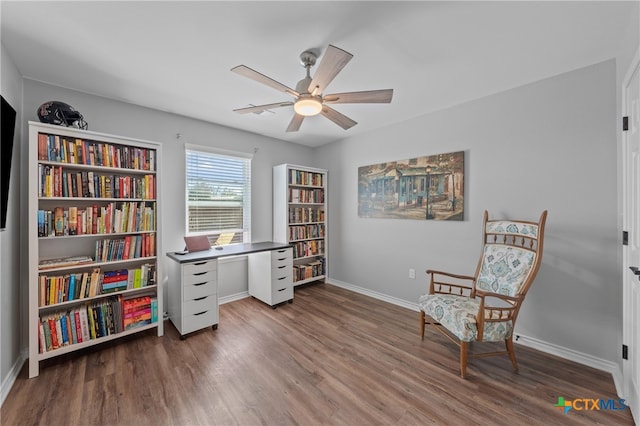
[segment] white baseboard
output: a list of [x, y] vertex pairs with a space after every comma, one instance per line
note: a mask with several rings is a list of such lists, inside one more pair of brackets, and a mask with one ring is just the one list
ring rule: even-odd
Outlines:
[[534, 349], [593, 368], [606, 372], [612, 375], [618, 397], [623, 397], [623, 381], [621, 368], [618, 364], [577, 351], [537, 339], [520, 334], [516, 331], [514, 338], [514, 342], [530, 348]]
[[7, 376], [3, 381], [0, 390], [0, 407], [3, 404], [10, 391], [22, 368], [27, 359], [28, 350], [23, 350], [12, 367]]
[[219, 305], [239, 300], [249, 297], [248, 291], [243, 291], [245, 292], [242, 292], [219, 298], [218, 303]]
[[373, 291], [368, 289], [343, 282], [335, 279], [328, 278], [324, 280], [328, 284], [343, 288], [348, 290], [368, 296], [400, 306], [410, 309], [417, 312], [419, 311], [418, 304], [416, 303], [411, 303], [404, 300], [400, 299], [381, 293]]
[[[623, 397], [623, 382], [621, 368], [618, 364], [570, 349], [516, 333], [514, 342], [540, 351], [546, 353], [603, 371], [611, 374], [615, 385], [616, 391], [619, 397]], [[324, 281], [329, 284], [362, 294], [400, 306], [416, 311], [420, 311], [417, 303], [412, 303], [364, 288], [329, 278]]]

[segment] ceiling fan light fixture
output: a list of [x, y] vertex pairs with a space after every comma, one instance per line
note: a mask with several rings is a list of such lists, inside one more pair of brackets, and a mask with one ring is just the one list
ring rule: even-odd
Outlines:
[[294, 109], [296, 113], [305, 116], [313, 116], [319, 114], [322, 110], [322, 103], [319, 97], [307, 96], [302, 95], [294, 102]]
[[314, 116], [320, 114], [345, 130], [349, 129], [358, 123], [326, 104], [390, 103], [393, 95], [393, 89], [374, 90], [355, 92], [334, 93], [323, 96], [324, 91], [346, 64], [352, 59], [353, 55], [333, 45], [329, 45], [326, 50], [312, 79], [310, 71], [311, 67], [315, 65], [318, 55], [314, 49], [303, 52], [300, 56], [301, 62], [306, 71], [306, 76], [297, 83], [295, 90], [266, 76], [244, 65], [235, 66], [231, 71], [249, 78], [262, 84], [295, 97], [293, 101], [275, 103], [242, 108], [233, 110], [242, 114], [251, 113], [260, 113], [275, 108], [294, 106], [295, 114], [285, 132], [297, 132], [305, 117]]

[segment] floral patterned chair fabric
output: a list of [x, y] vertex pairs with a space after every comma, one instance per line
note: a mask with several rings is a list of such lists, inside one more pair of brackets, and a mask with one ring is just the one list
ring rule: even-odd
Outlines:
[[513, 349], [512, 334], [518, 312], [523, 300], [539, 269], [542, 253], [544, 229], [547, 212], [542, 213], [538, 222], [514, 221], [488, 221], [488, 212], [484, 212], [484, 244], [479, 262], [474, 277], [433, 270], [427, 270], [430, 280], [429, 293], [419, 298], [421, 336], [424, 340], [425, 324], [431, 324], [460, 347], [460, 362], [461, 376], [465, 378], [469, 343], [473, 341], [484, 342], [505, 341], [507, 351], [502, 351], [479, 354], [473, 356], [484, 356], [508, 354], [515, 370], [518, 368]]
[[488, 292], [497, 293], [509, 296], [516, 296], [520, 291], [523, 284], [527, 282], [528, 275], [532, 272], [533, 265], [536, 255], [530, 251], [516, 247], [505, 246], [498, 244], [487, 244], [484, 248], [480, 270], [476, 283], [476, 288]]
[[[477, 339], [477, 334], [476, 315], [479, 308], [479, 299], [473, 299], [465, 296], [434, 294], [436, 295], [423, 295], [420, 299], [419, 306], [424, 312], [456, 336], [461, 341], [469, 342]], [[512, 324], [510, 320], [502, 322], [492, 322], [487, 324], [484, 328], [482, 341], [501, 341], [509, 337], [512, 331]], [[485, 315], [489, 314], [485, 309]]]

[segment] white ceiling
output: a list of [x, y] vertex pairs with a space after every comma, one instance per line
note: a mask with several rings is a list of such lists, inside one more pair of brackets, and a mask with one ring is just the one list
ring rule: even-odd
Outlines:
[[[484, 96], [615, 57], [636, 8], [633, 1], [542, 2], [372, 1], [339, 2], [149, 1], [21, 2], [1, 1], [1, 42], [24, 77], [139, 105], [208, 121], [308, 146], [316, 146], [375, 129]], [[394, 88], [392, 104], [334, 105], [335, 109], [360, 123], [347, 132], [322, 116], [306, 118], [298, 133], [284, 133], [293, 113], [291, 106], [258, 115], [233, 113], [235, 108], [293, 100], [286, 94], [231, 72], [231, 68], [242, 63], [292, 88], [305, 74], [298, 57], [303, 50], [316, 49], [323, 53], [328, 43], [352, 53], [354, 57], [328, 87], [328, 93]], [[91, 111], [79, 109], [90, 124]]]

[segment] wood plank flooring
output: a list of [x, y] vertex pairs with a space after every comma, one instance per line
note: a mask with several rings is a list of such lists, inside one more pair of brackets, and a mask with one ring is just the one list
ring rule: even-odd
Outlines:
[[168, 321], [164, 338], [159, 338], [150, 331], [41, 363], [40, 377], [28, 379], [26, 364], [0, 410], [1, 425], [384, 425], [470, 425], [579, 424], [633, 425], [630, 409], [563, 412], [554, 406], [560, 395], [569, 401], [580, 398], [618, 399], [610, 374], [516, 345], [520, 371], [514, 374], [507, 356], [470, 360], [467, 381], [459, 377], [457, 348], [429, 327], [424, 341], [420, 341], [418, 313], [330, 285], [320, 283], [296, 289], [294, 302], [272, 309], [252, 297], [220, 306], [220, 324], [217, 330], [205, 329], [182, 340]]

